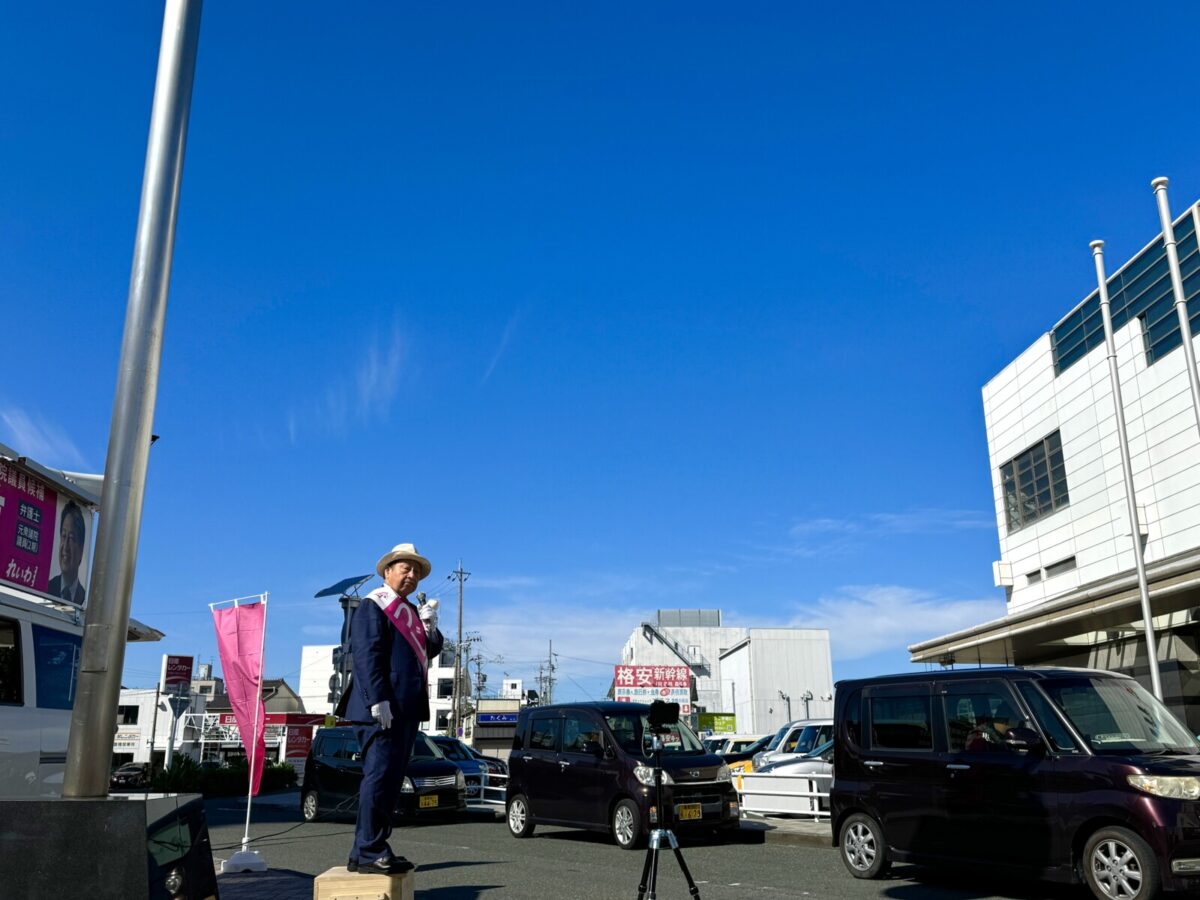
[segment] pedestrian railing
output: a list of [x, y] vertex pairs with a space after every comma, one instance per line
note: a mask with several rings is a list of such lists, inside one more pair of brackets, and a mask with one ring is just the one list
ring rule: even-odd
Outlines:
[[469, 805], [482, 806], [486, 805], [504, 807], [506, 803], [506, 796], [508, 776], [503, 774], [493, 774], [485, 771], [481, 775], [481, 782], [479, 794], [475, 797], [468, 800]]
[[829, 791], [833, 774], [808, 773], [795, 775], [763, 773], [747, 773], [735, 777], [742, 814], [770, 816], [775, 815], [791, 815], [821, 819], [829, 819]]

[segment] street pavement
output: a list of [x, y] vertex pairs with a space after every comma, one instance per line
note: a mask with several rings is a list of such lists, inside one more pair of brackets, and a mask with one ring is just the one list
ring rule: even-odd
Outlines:
[[[645, 853], [620, 850], [607, 835], [541, 826], [529, 840], [514, 839], [497, 813], [472, 810], [452, 822], [428, 822], [398, 826], [392, 836], [392, 847], [420, 866], [416, 875], [416, 900], [614, 900], [635, 899]], [[851, 879], [832, 847], [769, 838], [760, 830], [743, 833], [734, 843], [686, 842], [681, 849], [704, 900], [815, 898], [883, 898], [897, 900], [1086, 900], [1090, 895], [1081, 888], [1008, 881], [991, 874], [947, 874], [898, 865], [887, 880], [872, 882]], [[221, 900], [311, 900], [313, 877], [331, 867], [344, 865], [354, 832], [353, 821], [302, 823], [292, 796], [256, 804], [251, 823], [251, 848], [257, 850], [270, 866], [268, 873], [219, 876]], [[239, 848], [244, 826], [245, 802], [231, 798], [208, 801], [207, 808], [214, 857], [223, 860]], [[664, 853], [660, 861], [658, 900], [684, 900], [689, 897], [686, 883], [672, 854]]]

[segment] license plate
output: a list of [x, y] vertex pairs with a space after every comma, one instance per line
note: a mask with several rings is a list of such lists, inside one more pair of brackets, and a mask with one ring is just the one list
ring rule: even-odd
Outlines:
[[438, 799], [437, 795], [428, 795], [419, 797], [419, 808], [430, 808], [438, 806]]
[[702, 806], [698, 803], [677, 805], [676, 810], [677, 818], [681, 821], [698, 820], [702, 819]]

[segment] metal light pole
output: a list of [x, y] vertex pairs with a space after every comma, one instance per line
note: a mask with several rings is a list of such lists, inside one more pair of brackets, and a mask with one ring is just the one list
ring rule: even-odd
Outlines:
[[1098, 285], [1110, 380], [1113, 393], [1118, 439], [1125, 485], [1125, 489], [1141, 603], [1142, 613], [1153, 692], [1160, 701], [1163, 697], [1142, 543], [1138, 518], [1132, 468], [1110, 311], [1110, 303], [1103, 257], [1103, 240], [1095, 240], [1090, 243], [1093, 254]]
[[1181, 338], [1197, 424], [1200, 429], [1200, 376], [1198, 372], [1186, 302], [1184, 294], [1177, 248], [1167, 194], [1168, 178], [1160, 177], [1153, 180], [1151, 185], [1155, 193], [1169, 269], [1175, 307], [1181, 331]]
[[112, 746], [124, 657], [159, 370], [167, 300], [201, 14], [203, 0], [166, 0], [123, 339], [108, 447], [76, 698], [73, 708], [63, 791], [64, 798], [107, 797], [109, 754], [96, 749]]
[[786, 694], [780, 689], [778, 691], [778, 695], [786, 704], [786, 709], [787, 721], [792, 721], [791, 712], [791, 699], [790, 695]]

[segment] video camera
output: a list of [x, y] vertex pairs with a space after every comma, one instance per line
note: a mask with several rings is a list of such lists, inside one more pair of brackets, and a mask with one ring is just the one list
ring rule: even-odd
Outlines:
[[656, 700], [651, 703], [648, 718], [649, 729], [652, 733], [661, 735], [670, 731], [670, 726], [679, 725], [680, 704]]

